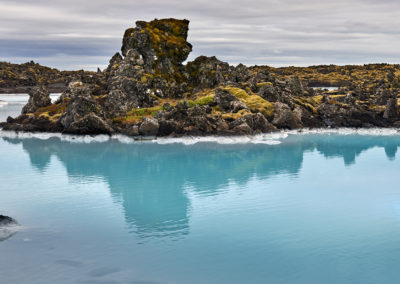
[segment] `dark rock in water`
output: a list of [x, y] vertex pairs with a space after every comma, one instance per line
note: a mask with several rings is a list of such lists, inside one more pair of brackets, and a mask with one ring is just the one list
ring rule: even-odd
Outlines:
[[23, 107], [22, 112], [22, 114], [35, 112], [38, 108], [47, 106], [51, 104], [50, 94], [49, 93], [47, 89], [43, 86], [39, 86], [31, 89], [29, 93], [29, 100], [27, 104]]
[[15, 220], [12, 218], [7, 216], [1, 215], [0, 216], [0, 227], [2, 226], [13, 225], [17, 224], [16, 220]]
[[16, 233], [16, 231], [12, 226], [18, 225], [17, 221], [10, 217], [6, 216], [0, 215], [0, 242], [5, 240], [9, 238]]

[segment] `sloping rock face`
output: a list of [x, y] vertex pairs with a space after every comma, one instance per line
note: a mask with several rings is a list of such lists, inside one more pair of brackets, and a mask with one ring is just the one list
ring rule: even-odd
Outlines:
[[[9, 119], [0, 125], [4, 130], [27, 131], [45, 131], [78, 134], [106, 134], [121, 133], [132, 136], [231, 135], [251, 135], [276, 131], [280, 129], [296, 129], [304, 127], [386, 127], [400, 125], [399, 108], [400, 77], [397, 71], [384, 66], [378, 67], [366, 66], [364, 71], [372, 68], [379, 71], [380, 80], [375, 80], [373, 76], [363, 75], [366, 81], [361, 84], [359, 79], [361, 72], [359, 67], [320, 66], [305, 68], [289, 67], [285, 69], [262, 66], [247, 67], [242, 64], [233, 66], [214, 57], [201, 56], [184, 65], [193, 46], [187, 41], [189, 20], [157, 19], [149, 22], [137, 21], [135, 27], [126, 30], [123, 37], [121, 51], [113, 55], [106, 70], [90, 75], [77, 71], [74, 80], [70, 80], [65, 90], [55, 103], [51, 104], [48, 92], [44, 86], [32, 89], [28, 103], [19, 117]], [[318, 82], [327, 82], [328, 87], [334, 82], [341, 82], [344, 77], [357, 79], [357, 83], [347, 82], [341, 89], [334, 91], [313, 89], [307, 86]], [[316, 75], [314, 70], [320, 70], [320, 74]]]

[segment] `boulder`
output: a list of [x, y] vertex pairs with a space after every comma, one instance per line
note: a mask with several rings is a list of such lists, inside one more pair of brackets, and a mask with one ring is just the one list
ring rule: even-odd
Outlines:
[[193, 61], [189, 62], [186, 66], [186, 75], [188, 78], [188, 83], [196, 90], [207, 88], [213, 88], [220, 85], [224, 85], [229, 82], [232, 83], [238, 83], [245, 82], [250, 79], [252, 74], [248, 68], [242, 64], [235, 67], [231, 66], [227, 63], [219, 60], [214, 56], [210, 57], [203, 56], [199, 56]]
[[81, 81], [74, 81], [69, 83], [66, 89], [57, 100], [56, 103], [60, 103], [64, 101], [66, 99], [70, 99], [74, 97], [81, 96], [86, 97], [90, 96], [93, 92], [93, 86], [89, 84], [84, 83]]
[[296, 129], [301, 127], [302, 126], [301, 121], [298, 116], [293, 113], [288, 105], [284, 104], [285, 103], [276, 102], [274, 105], [274, 118], [272, 122], [275, 126], [281, 129]]
[[247, 105], [241, 101], [235, 96], [228, 92], [228, 91], [220, 89], [215, 90], [215, 95], [213, 100], [215, 104], [222, 108], [223, 110], [235, 113], [243, 109], [248, 109]]
[[242, 122], [231, 129], [232, 133], [236, 135], [250, 135], [254, 132], [253, 131], [249, 125], [245, 122]]
[[277, 128], [272, 124], [260, 113], [255, 113], [257, 114], [251, 114], [244, 116], [244, 118], [248, 126], [252, 129], [254, 133], [267, 133], [277, 131]]
[[391, 119], [391, 120], [399, 118], [398, 117], [398, 111], [399, 111], [398, 107], [398, 103], [397, 98], [389, 98], [387, 101], [386, 107], [385, 111], [383, 115], [383, 118], [387, 119]]
[[139, 133], [144, 136], [156, 136], [159, 130], [159, 125], [158, 121], [154, 118], [150, 117], [145, 117], [144, 116], [143, 121], [139, 128]]
[[126, 129], [125, 128], [123, 132], [125, 135], [132, 136], [138, 136], [139, 134], [139, 127], [136, 125], [134, 125]]
[[161, 136], [167, 136], [172, 134], [176, 132], [178, 127], [178, 123], [176, 121], [172, 120], [169, 120], [163, 119], [159, 121], [159, 130], [158, 135]]
[[52, 103], [51, 102], [50, 95], [46, 87], [42, 86], [39, 86], [32, 88], [29, 93], [29, 99], [27, 104], [23, 107], [22, 112], [23, 114], [27, 113], [31, 113], [35, 112], [38, 108], [48, 106]]
[[71, 98], [66, 107], [66, 109], [62, 116], [61, 116], [59, 121], [67, 132], [72, 123], [76, 122], [80, 120], [87, 115], [91, 113], [96, 114], [100, 109], [95, 100], [91, 95], [76, 95]]
[[104, 120], [100, 117], [93, 113], [89, 113], [80, 119], [73, 121], [64, 131], [65, 133], [76, 134], [107, 134], [109, 135], [115, 132], [114, 131], [110, 124]]

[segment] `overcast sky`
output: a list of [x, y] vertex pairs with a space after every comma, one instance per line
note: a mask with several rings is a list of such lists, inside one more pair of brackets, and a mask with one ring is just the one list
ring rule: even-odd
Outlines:
[[193, 51], [189, 58], [191, 60], [200, 55], [215, 56], [232, 64], [284, 66], [290, 65], [301, 66], [320, 64], [358, 64], [382, 62], [393, 63], [400, 63], [400, 0], [342, 0], [328, 1], [305, 0], [301, 1], [289, 0], [190, 0], [183, 1], [173, 0], [108, 0], [85, 1], [81, 0], [28, 0], [6, 1], [0, 0], [0, 61], [20, 63], [33, 60], [42, 64], [61, 69], [89, 69], [104, 68], [113, 54], [120, 50], [124, 30], [135, 25], [135, 21], [174, 17], [190, 19], [189, 41], [193, 44]]

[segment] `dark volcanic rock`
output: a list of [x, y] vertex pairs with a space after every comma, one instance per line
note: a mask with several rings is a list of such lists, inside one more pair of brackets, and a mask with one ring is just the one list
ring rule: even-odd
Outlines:
[[5, 226], [19, 224], [12, 218], [7, 216], [1, 215], [0, 216], [0, 227]]
[[63, 128], [61, 124], [57, 121], [51, 121], [43, 117], [39, 117], [37, 118], [32, 116], [28, 116], [24, 114], [14, 119], [8, 118], [6, 123], [0, 123], [0, 127], [1, 127], [5, 130], [17, 131], [34, 132], [62, 132]]
[[94, 113], [90, 113], [79, 119], [74, 121], [70, 124], [68, 128], [66, 128], [64, 132], [72, 134], [110, 134], [114, 133], [114, 131], [108, 122], [107, 122], [95, 114]]
[[219, 106], [224, 110], [226, 111], [230, 111], [234, 113], [238, 112], [240, 110], [244, 109], [248, 109], [247, 105], [241, 101], [235, 96], [225, 90], [218, 89], [215, 91], [214, 102], [215, 104]]
[[89, 84], [86, 84], [80, 81], [74, 81], [70, 83], [69, 83], [66, 90], [63, 92], [56, 102], [56, 103], [60, 103], [66, 99], [70, 99], [70, 98], [79, 96], [86, 97], [90, 96], [93, 92], [93, 86]]
[[19, 224], [17, 222], [17, 221], [10, 217], [6, 216], [0, 215], [0, 242], [5, 240], [9, 238], [14, 234], [16, 233], [16, 230], [12, 227], [14, 227]]
[[275, 111], [274, 118], [272, 123], [277, 127], [281, 129], [296, 129], [301, 127], [301, 121], [298, 116], [295, 115], [291, 110], [289, 106], [283, 103], [277, 102], [274, 105]]
[[123, 38], [122, 53], [125, 57], [127, 55], [129, 50], [132, 49], [136, 50], [143, 58], [145, 69], [148, 73], [153, 70], [158, 70], [162, 73], [174, 73], [174, 67], [182, 64], [187, 58], [192, 49], [192, 45], [186, 41], [187, 37], [189, 21], [187, 20], [167, 19], [157, 20], [157, 19], [150, 22], [138, 21], [136, 23], [136, 27], [126, 30]]
[[30, 113], [35, 112], [38, 108], [47, 106], [51, 104], [50, 94], [49, 93], [47, 89], [43, 86], [39, 86], [31, 89], [29, 93], [29, 100], [27, 104], [23, 107], [22, 112], [23, 113]]
[[91, 95], [87, 96], [83, 95], [76, 95], [71, 98], [66, 107], [64, 114], [60, 117], [60, 122], [64, 128], [68, 131], [68, 130], [72, 123], [78, 121], [85, 116], [91, 113], [98, 113], [99, 109], [95, 100]]
[[272, 124], [260, 113], [255, 113], [257, 114], [250, 114], [245, 116], [244, 118], [246, 122], [250, 127], [253, 131], [255, 133], [265, 133], [277, 131], [277, 128]]
[[143, 121], [139, 128], [139, 133], [144, 136], [156, 136], [159, 130], [159, 125], [158, 121], [154, 118], [143, 117]]
[[253, 131], [249, 125], [245, 122], [243, 122], [235, 126], [231, 129], [232, 133], [232, 134], [239, 135], [250, 135], [254, 132]]
[[[172, 19], [155, 20], [149, 22], [137, 21], [136, 26], [125, 31], [121, 51], [112, 57], [107, 68], [102, 72], [92, 73], [77, 71], [68, 75], [68, 80], [57, 81], [57, 71], [46, 70], [33, 63], [23, 66], [25, 79], [20, 78], [9, 69], [9, 64], [0, 63], [0, 86], [12, 87], [10, 79], [26, 80], [23, 86], [27, 90], [27, 84], [69, 84], [55, 104], [51, 104], [48, 93], [42, 86], [32, 89], [29, 102], [24, 108], [23, 114], [14, 119], [10, 118], [0, 126], [7, 130], [26, 131], [53, 131], [78, 134], [123, 133], [130, 136], [231, 135], [247, 135], [269, 132], [279, 129], [296, 129], [302, 127], [348, 127], [395, 126], [399, 124], [397, 97], [400, 91], [399, 66], [376, 65], [364, 66], [325, 66], [274, 68], [266, 66], [256, 66], [248, 67], [242, 64], [233, 66], [214, 57], [200, 56], [184, 65], [193, 47], [187, 41], [189, 21]], [[338, 90], [314, 90], [308, 86], [341, 86]], [[41, 78], [43, 73], [56, 75], [48, 80]]]
[[384, 113], [383, 118], [388, 119], [396, 120], [398, 117], [398, 105], [397, 98], [390, 98], [387, 100], [386, 109]]
[[200, 56], [193, 61], [187, 63], [186, 70], [189, 84], [196, 89], [212, 88], [221, 85], [223, 85], [229, 82], [232, 83], [238, 83], [247, 81], [251, 77], [251, 73], [245, 65], [239, 64], [237, 67], [231, 66], [227, 63], [219, 60], [214, 56], [212, 57]]

